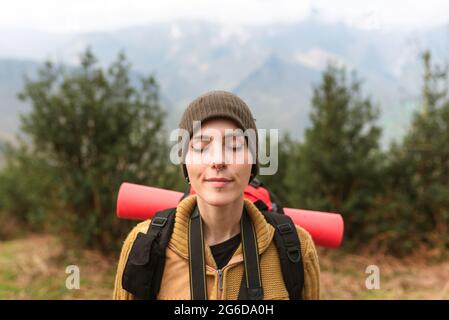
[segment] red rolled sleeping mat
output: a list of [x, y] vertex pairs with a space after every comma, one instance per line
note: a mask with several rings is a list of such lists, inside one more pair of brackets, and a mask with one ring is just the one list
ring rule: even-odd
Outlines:
[[[176, 207], [184, 193], [158, 188], [134, 184], [124, 182], [121, 186], [118, 193], [117, 204], [117, 215], [119, 218], [128, 219], [145, 220], [153, 217], [156, 212], [169, 208]], [[316, 245], [331, 248], [336, 248], [340, 246], [343, 236], [344, 224], [342, 216], [337, 213], [332, 213], [298, 209], [292, 208], [284, 208], [284, 213], [291, 217], [294, 223], [308, 231], [312, 237]], [[245, 192], [245, 198], [254, 201], [250, 193]]]

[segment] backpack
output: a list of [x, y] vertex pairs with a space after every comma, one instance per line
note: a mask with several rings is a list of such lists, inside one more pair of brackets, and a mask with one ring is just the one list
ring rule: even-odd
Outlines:
[[[123, 288], [134, 295], [138, 299], [156, 299], [161, 284], [165, 263], [165, 250], [170, 240], [173, 229], [176, 207], [156, 212], [146, 234], [139, 232], [133, 244], [123, 273], [122, 282]], [[290, 300], [302, 300], [302, 291], [304, 283], [304, 274], [300, 242], [295, 226], [290, 217], [284, 214], [283, 207], [277, 197], [271, 192], [257, 179], [253, 180], [245, 189], [245, 198], [251, 200], [264, 216], [267, 221], [275, 228], [274, 242], [278, 251], [284, 281]], [[185, 192], [180, 201], [190, 195], [190, 190]], [[239, 299], [248, 299], [246, 296], [239, 295]], [[248, 297], [252, 299], [262, 299], [262, 297]], [[243, 286], [244, 280], [242, 282], [241, 293]]]

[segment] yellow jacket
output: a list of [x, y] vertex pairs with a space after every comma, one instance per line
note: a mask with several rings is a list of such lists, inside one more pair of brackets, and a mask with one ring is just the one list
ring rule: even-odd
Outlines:
[[[157, 300], [190, 300], [190, 293], [188, 247], [188, 220], [196, 205], [196, 195], [191, 195], [180, 202], [177, 207], [172, 236], [166, 250], [166, 261], [160, 290], [157, 296]], [[264, 299], [279, 299], [288, 300], [289, 298], [284, 282], [276, 246], [273, 238], [275, 230], [265, 219], [263, 215], [251, 201], [244, 199], [244, 203], [255, 228], [260, 257], [260, 264]], [[244, 270], [242, 246], [240, 243], [228, 264], [222, 268], [223, 273], [222, 280], [222, 290], [219, 289], [217, 267], [209, 246], [205, 244], [206, 278], [207, 291], [209, 300], [237, 300]], [[320, 291], [319, 277], [320, 273], [317, 253], [310, 234], [301, 227], [295, 226], [300, 238], [304, 269], [304, 278], [303, 299], [319, 299]], [[123, 245], [117, 269], [113, 299], [126, 300], [133, 300], [134, 296], [122, 288], [122, 276], [131, 247], [139, 231], [146, 234], [151, 220], [147, 220], [138, 224], [128, 235]]]

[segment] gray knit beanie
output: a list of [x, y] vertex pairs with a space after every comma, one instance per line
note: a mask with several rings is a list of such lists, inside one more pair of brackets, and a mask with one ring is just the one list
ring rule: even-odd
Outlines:
[[[252, 142], [249, 144], [250, 150], [255, 158], [255, 163], [252, 167], [250, 181], [255, 178], [259, 171], [258, 154], [258, 136], [255, 121], [249, 108], [243, 100], [237, 96], [229, 92], [223, 91], [210, 91], [198, 97], [189, 104], [182, 116], [178, 127], [188, 131], [191, 139], [194, 132], [193, 121], [199, 121], [203, 124], [206, 120], [214, 118], [226, 118], [235, 122], [241, 130], [254, 129], [256, 138], [254, 151]], [[184, 176], [187, 181], [188, 175], [184, 159], [188, 149], [183, 145], [182, 154], [182, 162], [181, 164]]]

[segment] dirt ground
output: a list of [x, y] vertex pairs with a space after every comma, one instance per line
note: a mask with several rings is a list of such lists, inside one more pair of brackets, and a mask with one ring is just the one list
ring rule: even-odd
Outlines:
[[[57, 237], [47, 235], [30, 235], [25, 238], [0, 242], [0, 299], [111, 299], [117, 258], [106, 257], [96, 252], [88, 250], [64, 250]], [[449, 261], [435, 261], [421, 255], [401, 259], [380, 255], [376, 256], [345, 254], [339, 251], [319, 248], [321, 275], [321, 299], [449, 299]], [[65, 268], [71, 265], [77, 265], [80, 273], [80, 289], [70, 289], [66, 288], [66, 280], [70, 275]], [[365, 280], [373, 274], [366, 273], [367, 267], [375, 265], [379, 273], [379, 289], [367, 289]]]

